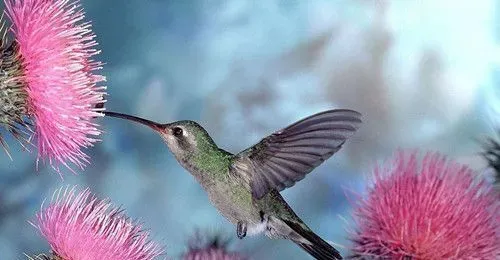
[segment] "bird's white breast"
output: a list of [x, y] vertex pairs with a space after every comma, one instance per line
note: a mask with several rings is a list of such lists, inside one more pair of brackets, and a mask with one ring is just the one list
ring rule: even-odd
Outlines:
[[266, 221], [256, 224], [252, 224], [247, 227], [247, 235], [251, 236], [259, 234], [264, 232], [267, 228], [267, 221]]

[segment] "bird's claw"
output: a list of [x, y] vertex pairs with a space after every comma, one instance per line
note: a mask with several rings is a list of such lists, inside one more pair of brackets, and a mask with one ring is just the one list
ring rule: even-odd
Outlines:
[[246, 235], [247, 231], [247, 227], [246, 223], [242, 221], [238, 221], [237, 226], [236, 232], [239, 239], [243, 239]]

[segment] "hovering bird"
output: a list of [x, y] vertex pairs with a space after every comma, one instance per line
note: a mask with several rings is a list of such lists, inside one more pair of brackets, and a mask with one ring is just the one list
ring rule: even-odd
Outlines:
[[241, 239], [248, 235], [263, 233], [270, 238], [291, 240], [317, 259], [343, 259], [336, 249], [313, 232], [294, 212], [279, 192], [301, 180], [310, 172], [340, 149], [347, 139], [352, 136], [361, 124], [361, 114], [353, 110], [337, 109], [314, 114], [268, 136], [253, 146], [235, 155], [218, 147], [205, 129], [196, 122], [187, 120], [163, 124], [130, 115], [113, 112], [103, 112], [108, 116], [131, 120], [148, 126], [159, 134], [179, 163], [194, 176], [208, 194], [209, 199], [222, 215], [236, 226], [237, 237]]

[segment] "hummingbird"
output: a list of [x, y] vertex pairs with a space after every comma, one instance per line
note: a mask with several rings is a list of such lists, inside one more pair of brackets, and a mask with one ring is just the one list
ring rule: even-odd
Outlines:
[[202, 126], [194, 121], [186, 120], [163, 124], [127, 114], [105, 111], [104, 115], [129, 120], [148, 126], [160, 135], [180, 165], [190, 173], [207, 193], [210, 201], [225, 218], [236, 226], [236, 234], [238, 238], [264, 233], [270, 239], [289, 239], [317, 259], [343, 259], [338, 250], [314, 233], [296, 214], [280, 194], [282, 190], [293, 186], [324, 161], [340, 150], [346, 140], [354, 134], [361, 124], [361, 113], [347, 109], [332, 109], [312, 115], [271, 134], [249, 148], [234, 154], [220, 148]]

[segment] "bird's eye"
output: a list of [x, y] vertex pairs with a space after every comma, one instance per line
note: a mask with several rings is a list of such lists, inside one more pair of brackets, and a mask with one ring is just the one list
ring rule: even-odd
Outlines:
[[172, 131], [174, 136], [178, 137], [181, 136], [182, 136], [183, 132], [182, 128], [178, 127], [174, 127]]

